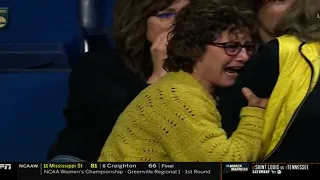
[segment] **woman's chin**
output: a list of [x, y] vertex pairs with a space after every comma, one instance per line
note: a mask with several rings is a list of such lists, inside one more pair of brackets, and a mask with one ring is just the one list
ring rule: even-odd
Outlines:
[[218, 86], [221, 88], [226, 88], [231, 86], [235, 84], [236, 80], [237, 79], [227, 79], [229, 80], [224, 80], [220, 82]]

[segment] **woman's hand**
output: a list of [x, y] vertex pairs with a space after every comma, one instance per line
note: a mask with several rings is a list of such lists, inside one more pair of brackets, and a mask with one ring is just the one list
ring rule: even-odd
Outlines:
[[243, 95], [245, 96], [248, 101], [248, 106], [255, 107], [259, 107], [265, 109], [268, 103], [268, 100], [270, 99], [264, 98], [260, 98], [255, 95], [249, 88], [243, 88], [242, 91]]
[[168, 42], [168, 33], [166, 32], [158, 36], [157, 38], [151, 46], [150, 50], [152, 62], [153, 64], [153, 72], [151, 76], [146, 83], [151, 84], [157, 81], [163, 76], [167, 73], [163, 68], [163, 65], [164, 61], [167, 57], [167, 50], [166, 50]]

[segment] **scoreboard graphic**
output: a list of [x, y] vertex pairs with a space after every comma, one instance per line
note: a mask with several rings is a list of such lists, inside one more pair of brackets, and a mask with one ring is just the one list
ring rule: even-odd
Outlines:
[[297, 178], [297, 176], [310, 177], [314, 179], [320, 179], [320, 163], [221, 163], [167, 163], [151, 162], [149, 163], [0, 163], [0, 179], [11, 180], [29, 180], [30, 178], [35, 179], [56, 179], [63, 180], [81, 176], [81, 179], [96, 180], [105, 180], [108, 176], [117, 177], [139, 177], [146, 176], [150, 177], [154, 176], [167, 177], [171, 176], [188, 177], [194, 177], [215, 180], [225, 180], [238, 178], [255, 179], [272, 179]]

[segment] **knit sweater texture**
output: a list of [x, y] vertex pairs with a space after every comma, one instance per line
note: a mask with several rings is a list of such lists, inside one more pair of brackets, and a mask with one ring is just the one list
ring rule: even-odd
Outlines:
[[130, 104], [119, 117], [114, 127], [103, 148], [100, 156], [98, 162], [215, 162], [222, 161], [235, 162], [254, 161], [258, 160], [262, 141], [261, 139], [264, 122], [263, 118], [264, 114], [264, 110], [256, 107], [244, 107], [239, 115], [241, 119], [237, 129], [229, 139], [226, 134], [221, 125], [221, 117], [217, 109], [215, 100], [191, 74], [182, 71], [178, 72], [170, 72], [156, 83], [149, 86], [138, 95]]

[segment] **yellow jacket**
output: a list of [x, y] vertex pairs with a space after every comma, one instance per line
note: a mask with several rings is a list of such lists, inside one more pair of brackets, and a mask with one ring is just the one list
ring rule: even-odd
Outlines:
[[221, 118], [216, 108], [215, 102], [212, 97], [192, 75], [181, 71], [176, 73], [169, 73], [158, 82], [148, 87], [138, 95], [119, 117], [112, 131], [103, 148], [98, 161], [107, 162], [152, 161], [156, 161], [160, 162], [167, 161], [185, 162], [196, 161], [204, 162], [205, 161], [256, 161], [261, 149], [261, 139], [264, 121], [263, 118], [265, 111], [259, 108], [246, 107], [242, 109], [240, 122], [237, 130], [228, 140], [225, 132], [221, 127]]
[[[302, 46], [302, 42], [293, 36], [286, 35], [278, 38], [279, 44], [279, 71], [280, 73], [275, 87], [270, 98], [265, 114], [265, 125], [263, 133], [264, 142], [262, 152], [266, 159], [273, 153], [280, 144], [287, 131], [290, 127], [306, 98], [312, 90], [318, 80], [320, 68], [320, 42], [307, 43]], [[302, 52], [306, 58], [306, 59], [299, 53], [299, 48], [301, 48]]]

